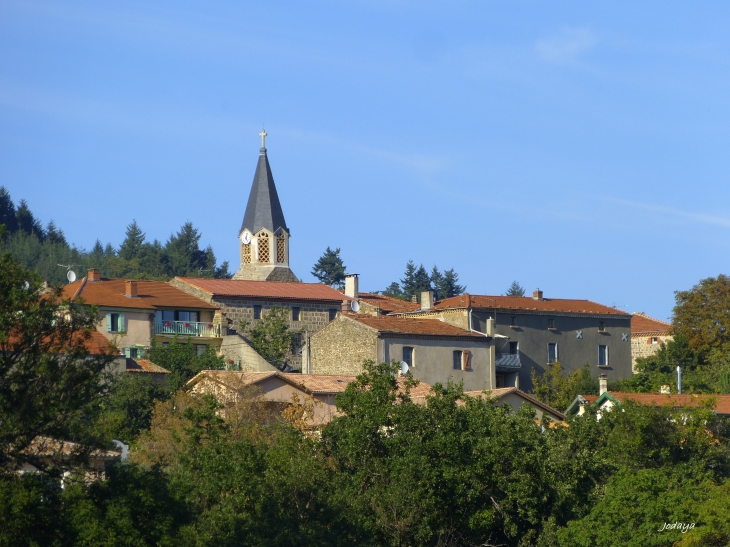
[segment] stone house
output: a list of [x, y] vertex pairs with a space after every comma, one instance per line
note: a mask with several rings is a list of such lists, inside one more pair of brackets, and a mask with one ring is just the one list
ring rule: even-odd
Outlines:
[[432, 292], [423, 293], [421, 308], [411, 312], [397, 312], [391, 315], [398, 317], [429, 318], [439, 320], [470, 332], [486, 333], [489, 320], [494, 322], [496, 387], [514, 386], [526, 390], [532, 389], [531, 372], [534, 368], [541, 375], [549, 363], [559, 360], [564, 370], [569, 373], [589, 364], [593, 377], [605, 372], [611, 380], [630, 377], [632, 373], [631, 362], [631, 315], [613, 308], [585, 300], [544, 298], [542, 291], [536, 290], [531, 297], [486, 296], [466, 294], [433, 302]]
[[170, 281], [170, 285], [206, 302], [220, 310], [223, 323], [222, 327], [223, 339], [220, 350], [234, 362], [239, 362], [242, 370], [260, 371], [275, 370], [253, 352], [242, 328], [242, 322], [251, 325], [266, 315], [273, 308], [286, 308], [290, 327], [293, 331], [301, 331], [299, 342], [296, 349], [288, 357], [287, 363], [292, 370], [302, 370], [308, 355], [306, 348], [309, 338], [340, 315], [343, 304], [353, 300], [338, 291], [320, 283], [303, 283], [239, 280], [204, 279], [177, 277]]
[[662, 343], [666, 343], [673, 339], [672, 328], [672, 324], [652, 318], [640, 312], [637, 312], [632, 315], [631, 322], [631, 346], [632, 368], [635, 372], [636, 358], [643, 358], [653, 356], [660, 348]]
[[363, 361], [386, 362], [396, 361], [406, 363], [414, 377], [428, 384], [464, 381], [464, 390], [478, 390], [495, 388], [494, 349], [493, 339], [483, 334], [466, 330], [435, 319], [408, 319], [386, 316], [376, 316], [346, 313], [312, 336], [310, 345], [311, 367], [305, 371], [314, 374], [343, 374], [356, 375], [363, 372]]
[[116, 347], [128, 358], [142, 357], [153, 338], [160, 344], [170, 343], [176, 335], [185, 342], [189, 337], [200, 353], [210, 346], [217, 349], [221, 345], [220, 318], [217, 314], [217, 307], [163, 282], [114, 279], [102, 278], [98, 269], [90, 269], [87, 276], [64, 287], [63, 292], [65, 298], [86, 304], [98, 306], [100, 313], [97, 331], [109, 341], [113, 341]]

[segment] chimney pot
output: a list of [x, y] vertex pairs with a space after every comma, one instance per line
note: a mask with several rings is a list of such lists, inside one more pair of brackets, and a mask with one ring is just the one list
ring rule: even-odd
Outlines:
[[602, 395], [608, 391], [607, 387], [608, 385], [608, 378], [606, 374], [601, 374], [599, 377], [599, 396]]
[[101, 281], [101, 277], [100, 270], [95, 268], [90, 268], [92, 269], [88, 269], [87, 277], [87, 281], [94, 282]]
[[132, 298], [137, 298], [137, 281], [131, 280], [127, 280], [125, 283], [125, 296]]
[[421, 309], [429, 309], [433, 307], [434, 303], [434, 292], [429, 290], [430, 291], [425, 291], [421, 292]]
[[542, 292], [539, 288], [534, 291], [533, 292], [533, 299], [536, 300], [543, 300], [543, 290]]
[[345, 274], [345, 295], [355, 299], [359, 299], [359, 274]]

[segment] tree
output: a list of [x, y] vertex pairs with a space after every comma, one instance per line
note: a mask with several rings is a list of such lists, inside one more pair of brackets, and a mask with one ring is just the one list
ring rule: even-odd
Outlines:
[[58, 229], [55, 224], [54, 221], [50, 221], [45, 231], [46, 235], [46, 239], [49, 243], [61, 245], [63, 247], [69, 247], [63, 231]]
[[525, 294], [525, 290], [515, 279], [512, 283], [505, 294], [505, 296], [510, 296], [523, 297]]
[[676, 291], [673, 324], [675, 332], [686, 336], [691, 348], [701, 354], [705, 354], [713, 348], [723, 348], [726, 352], [730, 344], [730, 278], [724, 275], [720, 275], [716, 278], [709, 278], [701, 280], [699, 284], [687, 291]]
[[340, 255], [340, 248], [336, 248], [334, 251], [328, 246], [326, 250], [314, 266], [312, 271], [312, 275], [317, 278], [320, 282], [338, 289], [343, 289], [344, 285], [346, 268]]
[[251, 340], [252, 347], [270, 364], [281, 369], [285, 368], [287, 356], [295, 350], [301, 331], [292, 331], [289, 327], [289, 312], [288, 308], [273, 307], [250, 327], [246, 322], [241, 323], [241, 328]]
[[393, 297], [391, 298], [406, 299], [404, 295], [398, 282], [392, 282], [382, 293], [383, 295]]
[[538, 375], [533, 367], [531, 377], [536, 397], [543, 402], [562, 412], [567, 408], [578, 394], [598, 394], [598, 382], [591, 378], [589, 364], [569, 374], [564, 375], [560, 361], [548, 364], [542, 375]]
[[33, 215], [29, 208], [27, 202], [22, 199], [16, 211], [17, 224], [19, 230], [29, 235], [35, 235], [42, 242], [45, 236], [41, 223], [33, 216]]
[[15, 206], [11, 199], [10, 195], [6, 188], [3, 185], [0, 189], [0, 225], [6, 225], [7, 233], [10, 234], [15, 233], [18, 229], [18, 223]]
[[413, 261], [410, 259], [406, 266], [404, 277], [400, 282], [400, 286], [405, 299], [409, 299], [416, 294], [416, 300], [420, 302], [421, 292], [432, 290], [430, 277], [422, 264], [416, 267]]
[[439, 285], [434, 284], [434, 290], [436, 291], [438, 299], [442, 299], [460, 295], [464, 293], [467, 287], [458, 284], [458, 275], [453, 268], [443, 272]]
[[119, 249], [118, 256], [126, 260], [130, 260], [139, 257], [145, 243], [145, 236], [134, 219], [132, 223], [127, 226], [124, 240]]
[[194, 228], [191, 222], [186, 222], [176, 234], [171, 235], [165, 246], [164, 252], [169, 276], [198, 276], [200, 270], [205, 270], [215, 266], [208, 264], [206, 253], [198, 247], [201, 236], [198, 230]]
[[104, 382], [106, 365], [114, 358], [108, 355], [89, 355], [86, 345], [97, 323], [97, 311], [94, 307], [78, 306], [62, 300], [60, 289], [42, 293], [40, 279], [7, 254], [0, 256], [0, 417], [0, 467], [16, 467], [27, 461], [42, 470], [48, 464], [26, 450], [38, 436], [80, 443], [80, 456], [98, 444], [99, 440], [86, 426], [96, 415], [95, 403], [108, 392], [109, 382]]
[[159, 345], [153, 338], [149, 351], [149, 360], [171, 372], [167, 380], [167, 389], [170, 394], [184, 387], [187, 381], [203, 370], [219, 370], [224, 368], [224, 358], [217, 356], [213, 348], [207, 347], [203, 353], [199, 354], [189, 338], [184, 342], [180, 342], [176, 335], [174, 340], [166, 346]]

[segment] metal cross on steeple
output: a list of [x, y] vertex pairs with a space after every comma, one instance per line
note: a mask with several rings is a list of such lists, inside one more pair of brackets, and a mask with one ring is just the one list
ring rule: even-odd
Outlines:
[[259, 135], [260, 136], [262, 140], [262, 144], [261, 147], [264, 148], [265, 148], [265, 139], [267, 135], [267, 134], [264, 128], [262, 131]]

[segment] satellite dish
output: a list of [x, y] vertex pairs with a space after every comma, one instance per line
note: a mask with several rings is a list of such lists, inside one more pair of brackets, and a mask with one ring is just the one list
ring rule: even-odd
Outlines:
[[358, 312], [360, 308], [359, 304], [356, 300], [352, 300], [350, 303], [350, 307], [351, 309], [354, 313], [358, 313]]
[[27, 281], [26, 280], [23, 284], [23, 288], [26, 290], [29, 290], [30, 288], [30, 283]]
[[75, 282], [77, 277], [76, 276], [75, 272], [72, 270], [68, 270], [67, 275], [68, 282], [71, 283]]
[[409, 368], [408, 364], [404, 361], [403, 360], [400, 364], [401, 370], [401, 374], [404, 375], [408, 373], [409, 372]]

